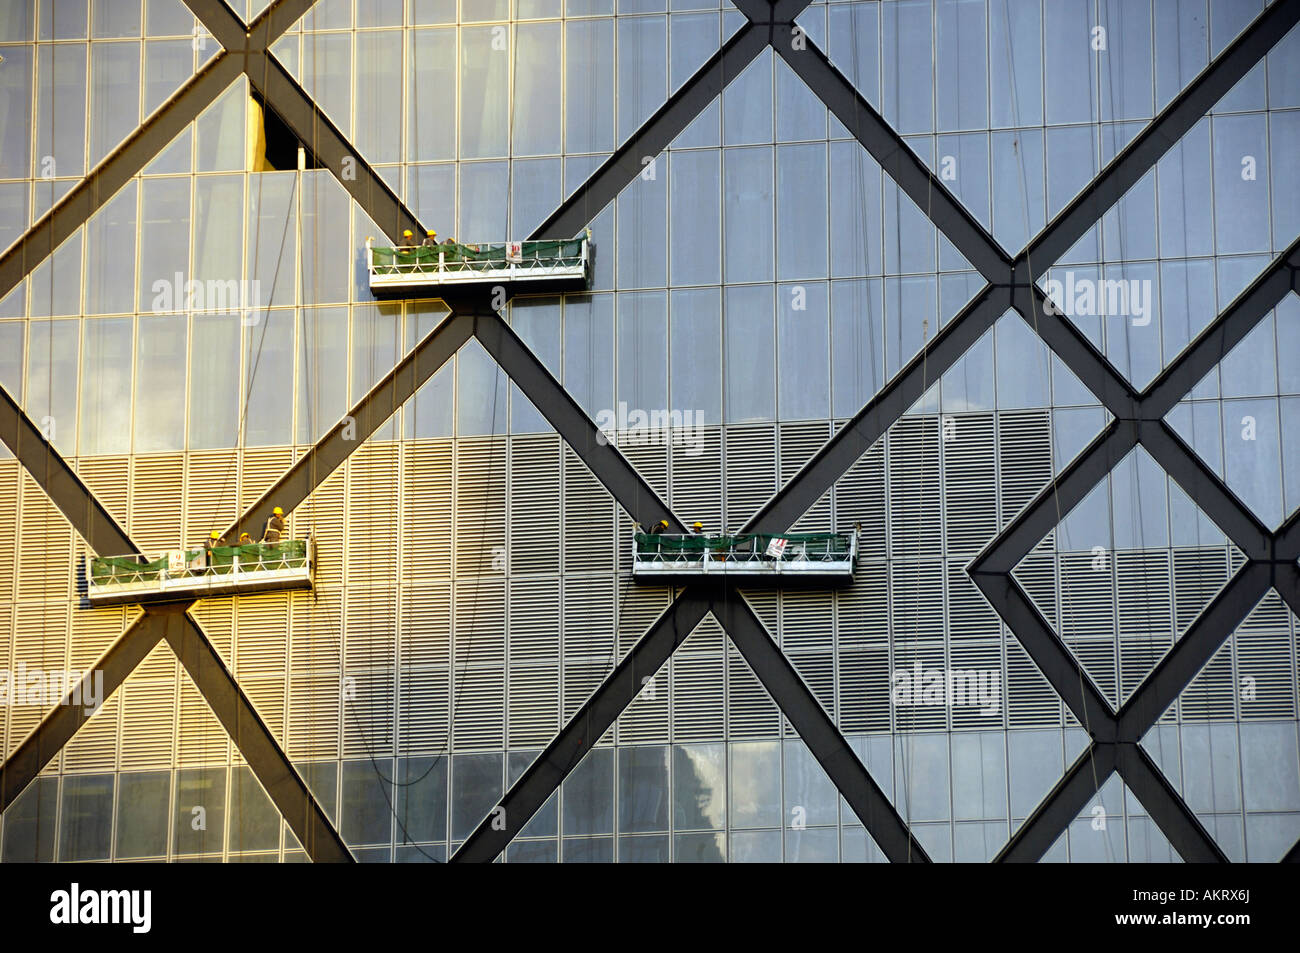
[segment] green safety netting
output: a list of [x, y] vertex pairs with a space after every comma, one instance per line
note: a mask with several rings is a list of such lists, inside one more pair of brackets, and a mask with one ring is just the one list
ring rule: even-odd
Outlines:
[[[371, 248], [374, 270], [380, 274], [432, 271], [437, 269], [440, 253], [444, 264], [473, 269], [505, 266], [507, 249], [505, 244], [470, 245], [453, 243], [433, 246], [401, 247], [375, 247]], [[521, 256], [524, 262], [534, 261], [543, 264], [577, 264], [581, 259], [583, 239], [522, 242]]]
[[843, 533], [701, 535], [691, 536], [663, 536], [654, 534], [636, 533], [635, 538], [638, 554], [690, 558], [707, 550], [719, 555], [732, 552], [742, 557], [749, 554], [761, 559], [771, 559], [765, 552], [773, 539], [787, 540], [786, 558], [800, 553], [810, 557], [818, 557], [848, 559], [851, 549], [851, 535]]
[[[266, 568], [299, 567], [305, 562], [307, 554], [306, 540], [290, 540], [276, 544], [256, 543], [239, 546], [214, 547], [208, 551], [207, 570], [195, 570], [192, 575], [215, 574], [227, 574], [233, 570], [235, 556], [239, 557], [241, 571], [262, 567]], [[150, 561], [138, 556], [118, 556], [114, 557], [94, 557], [91, 561], [91, 580], [96, 584], [119, 582], [156, 580], [169, 563], [166, 556]], [[203, 550], [187, 550], [185, 556], [187, 564], [199, 556]]]

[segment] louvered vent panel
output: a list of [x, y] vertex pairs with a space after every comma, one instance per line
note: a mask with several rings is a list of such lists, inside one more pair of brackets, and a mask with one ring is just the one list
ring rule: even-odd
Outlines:
[[1010, 522], [1052, 479], [1052, 459], [1050, 413], [1046, 410], [1002, 412], [998, 417], [998, 443], [999, 483], [1001, 494], [1001, 527]]
[[451, 588], [450, 583], [436, 583], [429, 585], [406, 587], [401, 591], [402, 607], [399, 652], [400, 665], [404, 670], [416, 666], [449, 666], [450, 660], [451, 632], [450, 628]]
[[469, 580], [457, 583], [454, 591], [453, 646], [455, 665], [452, 677], [455, 705], [452, 729], [452, 744], [456, 750], [502, 748], [504, 739], [505, 678], [505, 618], [506, 594], [503, 580]]
[[506, 522], [507, 446], [505, 437], [473, 437], [456, 441], [455, 493], [455, 575], [503, 575], [504, 568], [499, 557], [501, 547], [506, 545]]
[[890, 731], [890, 693], [891, 685], [890, 656], [887, 646], [872, 645], [841, 650], [838, 656], [839, 676], [839, 726], [843, 732], [875, 731]]
[[[129, 511], [128, 498], [130, 486], [130, 459], [126, 456], [81, 458], [76, 461], [76, 469], [80, 477], [98, 500], [121, 527], [128, 526]], [[108, 540], [86, 541], [93, 544], [96, 551], [114, 547]], [[99, 555], [115, 555], [109, 552], [100, 552]], [[0, 502], [0, 513], [4, 505]]]
[[[619, 448], [639, 474], [655, 491], [661, 500], [668, 501], [668, 448], [664, 446], [635, 446]], [[630, 573], [632, 560], [631, 551], [633, 534], [635, 530], [633, 517], [616, 503], [615, 510], [617, 520], [615, 542], [618, 573]]]
[[191, 767], [203, 764], [223, 764], [227, 762], [229, 749], [228, 736], [186, 672], [179, 681], [179, 712], [177, 730], [177, 763], [179, 767]]
[[609, 610], [614, 594], [612, 581], [601, 578], [568, 578], [563, 582], [563, 632], [562, 636], [563, 686], [563, 716], [566, 721], [586, 701], [616, 664], [613, 627], [614, 621]]
[[779, 590], [767, 588], [754, 590], [740, 590], [743, 596], [774, 640], [780, 644], [780, 623]]
[[[240, 678], [240, 686], [278, 743], [283, 747], [285, 740], [285, 720], [286, 698], [288, 686], [285, 676]], [[235, 749], [232, 754], [237, 762], [242, 761], [239, 751]]]
[[[16, 598], [15, 585], [17, 576], [20, 515], [19, 506], [19, 479], [17, 462], [0, 460], [0, 601], [9, 602]], [[4, 634], [0, 632], [0, 638], [4, 638]]]
[[1225, 584], [1228, 578], [1226, 552], [1222, 547], [1212, 548], [1178, 548], [1173, 553], [1175, 627], [1178, 637], [1182, 638], [1188, 627]]
[[74, 534], [67, 521], [35, 482], [24, 473], [22, 480], [18, 551], [17, 598], [21, 600], [69, 600], [73, 592], [72, 542]]
[[396, 701], [396, 682], [392, 671], [368, 670], [348, 671], [344, 685], [349, 694], [344, 693], [342, 717], [343, 757], [390, 757], [393, 751], [394, 722]]
[[771, 424], [731, 425], [724, 430], [726, 470], [725, 476], [726, 514], [725, 529], [731, 533], [737, 530], [776, 492], [776, 450], [775, 427]]
[[217, 651], [227, 667], [233, 667], [233, 601], [227, 597], [201, 600], [189, 611], [197, 622]]
[[1229, 541], [1228, 545], [1229, 549], [1229, 562], [1230, 574], [1234, 574], [1246, 561], [1245, 555], [1233, 542]]
[[1166, 550], [1142, 552], [1116, 552], [1116, 572], [1121, 684], [1121, 701], [1126, 701], [1173, 643], [1173, 618], [1170, 558]]
[[946, 419], [942, 431], [944, 515], [948, 555], [977, 554], [997, 533], [997, 483], [995, 469], [994, 424], [992, 414], [968, 414]]
[[512, 575], [559, 575], [561, 539], [557, 535], [561, 517], [561, 455], [559, 438], [554, 434], [515, 436], [511, 441], [509, 541], [500, 543], [509, 546], [509, 570]]
[[[908, 639], [896, 639], [893, 652], [894, 668], [890, 675], [898, 674], [898, 682], [891, 681], [891, 689], [911, 689], [900, 693], [900, 699], [893, 703], [895, 729], [900, 730], [941, 729], [948, 727], [948, 708], [941, 694], [939, 699], [925, 697], [925, 691], [931, 679], [943, 680], [947, 666], [945, 646], [942, 642], [928, 641], [916, 641]], [[920, 666], [918, 679], [917, 662]]]
[[723, 473], [721, 453], [721, 429], [711, 425], [701, 431], [702, 442], [693, 447], [677, 447], [671, 449], [671, 497], [668, 502], [678, 517], [688, 525], [696, 521], [703, 522], [706, 531], [716, 531], [722, 524], [722, 494], [718, 476]]
[[725, 635], [713, 615], [707, 615], [696, 627], [671, 662], [673, 740], [677, 742], [720, 740], [724, 737], [724, 653]]
[[[780, 482], [783, 487], [816, 453], [827, 441], [831, 435], [829, 422], [810, 422], [806, 423], [784, 423], [779, 426]], [[818, 500], [801, 515], [792, 528], [793, 532], [827, 532], [837, 528], [832, 525], [831, 492], [829, 488]]]
[[28, 672], [62, 670], [69, 668], [68, 636], [69, 618], [69, 605], [65, 602], [21, 602], [17, 604], [12, 643], [12, 668], [24, 663]]
[[[818, 651], [796, 650], [786, 652], [790, 662], [832, 720], [836, 720], [834, 671], [835, 667], [834, 651], [828, 649]], [[786, 730], [787, 737], [798, 735], [787, 721]]]
[[391, 672], [396, 663], [396, 607], [397, 591], [390, 589], [349, 587], [346, 591], [346, 609], [344, 633], [344, 667], [350, 674], [359, 671], [375, 672], [384, 671]]
[[835, 592], [834, 599], [836, 610], [838, 643], [841, 649], [871, 646], [889, 646], [889, 634], [888, 570], [884, 563], [859, 564], [852, 587]]
[[786, 590], [780, 595], [781, 646], [788, 651], [797, 650], [827, 650], [833, 648], [833, 603], [830, 593], [823, 591]]
[[1007, 676], [1004, 694], [1010, 728], [1045, 727], [1054, 727], [1062, 724], [1062, 706], [1058, 697], [1021, 645], [1012, 636], [1007, 636], [1004, 643], [1006, 656]]
[[136, 456], [132, 458], [131, 497], [129, 532], [133, 541], [146, 554], [165, 551], [184, 545], [183, 518], [180, 498], [184, 475], [184, 457], [181, 453], [155, 456]]
[[338, 758], [340, 742], [340, 716], [343, 685], [340, 674], [325, 672], [291, 675], [288, 704], [288, 753], [292, 759], [327, 758]]
[[[646, 675], [641, 676], [641, 690], [617, 721], [618, 740], [622, 744], [667, 743], [669, 739], [670, 666], [665, 665], [646, 682]], [[635, 644], [659, 618], [668, 605], [671, 593], [664, 589], [628, 586], [626, 578], [617, 581], [621, 591], [618, 624], [618, 658], [620, 662]]]
[[317, 565], [315, 571], [315, 585], [339, 587], [343, 584], [345, 577], [351, 578], [350, 571], [345, 573], [345, 525], [344, 489], [346, 482], [346, 467], [340, 467], [330, 474], [294, 511], [295, 530], [300, 533], [310, 533], [316, 540]]
[[449, 742], [450, 706], [453, 700], [449, 670], [444, 668], [401, 669], [398, 676], [398, 715], [399, 723], [398, 750], [405, 755], [445, 754]]
[[1059, 633], [1057, 603], [1058, 589], [1056, 579], [1056, 557], [1053, 537], [1049, 536], [1026, 555], [1014, 568], [1012, 574], [1032, 603], [1054, 630]]
[[926, 556], [937, 557], [941, 551], [941, 511], [939, 478], [940, 466], [937, 421], [931, 418], [904, 417], [888, 433], [889, 487], [889, 509], [891, 552], [895, 558], [913, 559]]
[[318, 587], [313, 592], [295, 592], [291, 594], [290, 671], [295, 674], [318, 670], [338, 672], [341, 666], [343, 633], [341, 589]]
[[727, 664], [727, 689], [728, 695], [727, 730], [730, 741], [758, 738], [775, 738], [780, 734], [782, 718], [779, 709], [741, 654], [736, 649], [729, 647], [726, 654]]
[[238, 453], [233, 450], [193, 451], [186, 456], [186, 479], [184, 504], [184, 539], [187, 544], [196, 545], [207, 539], [212, 531], [224, 532], [239, 515], [236, 487], [239, 466]]
[[563, 543], [563, 567], [566, 574], [584, 572], [612, 572], [615, 564], [614, 551], [615, 507], [611, 496], [574, 453], [566, 447], [563, 452], [564, 462], [563, 527], [560, 539]]
[[[78, 670], [85, 670], [95, 662], [123, 632], [126, 610], [122, 607], [106, 607], [97, 609], [79, 608], [73, 611], [71, 618], [71, 635], [70, 666]], [[140, 614], [132, 607], [132, 619]], [[172, 672], [169, 664], [166, 669], [164, 674]], [[167, 657], [170, 661], [174, 657], [167, 651]], [[140, 677], [149, 677], [142, 672]]]
[[944, 568], [942, 563], [930, 563], [891, 564], [891, 596], [893, 608], [892, 620], [895, 644], [904, 641], [923, 640], [940, 640], [944, 638], [944, 598]]
[[886, 524], [887, 504], [886, 499], [884, 442], [880, 441], [860, 458], [834, 486], [836, 527], [844, 531], [859, 525], [859, 560], [884, 559], [887, 553]]
[[[1237, 656], [1237, 680], [1242, 689], [1240, 710], [1243, 718], [1291, 719], [1296, 716], [1296, 690], [1294, 676], [1296, 656], [1291, 630], [1292, 616], [1276, 591], [1271, 588], [1238, 629], [1234, 637]], [[1247, 688], [1254, 692], [1254, 701], [1249, 700]]]
[[973, 639], [997, 638], [1001, 633], [1000, 617], [987, 602], [966, 571], [964, 560], [950, 560], [945, 564], [946, 572], [950, 640], [956, 642]]
[[1210, 661], [1197, 675], [1179, 697], [1182, 720], [1199, 721], [1213, 719], [1231, 719], [1236, 717], [1236, 705], [1237, 691], [1233, 676], [1234, 636], [1218, 650]]
[[503, 667], [489, 668], [472, 668], [456, 671], [453, 689], [456, 700], [452, 730], [452, 745], [457, 752], [486, 749], [498, 749], [503, 748], [505, 675]]
[[[124, 712], [122, 722], [121, 749], [120, 761], [122, 770], [142, 768], [170, 768], [173, 764], [177, 697], [175, 678], [145, 679], [132, 674], [119, 690], [123, 695]], [[168, 652], [161, 646], [153, 651]]]
[[1117, 691], [1118, 667], [1114, 580], [1109, 557], [1104, 562], [1105, 568], [1093, 568], [1101, 563], [1090, 553], [1061, 553], [1060, 559], [1062, 623], [1059, 631], [1066, 644], [1080, 661], [1089, 675], [1114, 706], [1118, 704]]
[[[243, 451], [240, 475], [240, 511], [242, 512], [262, 497], [293, 464], [295, 457], [294, 449], [287, 448], [248, 448]], [[292, 511], [287, 517], [287, 527], [291, 537], [295, 528]], [[248, 530], [255, 539], [259, 539], [265, 527], [259, 526]], [[281, 501], [271, 501], [272, 507]]]
[[235, 670], [238, 677], [262, 675], [284, 677], [288, 658], [290, 600], [283, 592], [238, 596], [235, 601]]
[[84, 771], [113, 771], [117, 764], [121, 700], [115, 692], [77, 732], [62, 751], [64, 770], [69, 772]]
[[508, 709], [507, 713], [508, 743], [510, 747], [540, 746], [550, 741], [558, 730], [560, 683], [560, 651], [559, 584], [557, 579], [513, 579], [509, 584], [510, 624], [508, 651], [509, 673]]
[[1003, 729], [1006, 718], [1006, 679], [1002, 661], [1001, 639], [977, 641], [968, 641], [951, 647], [949, 661], [953, 674], [962, 673], [960, 680], [954, 679], [954, 697], [958, 694], [958, 685], [963, 689], [964, 699], [956, 698], [952, 711], [952, 728]]
[[398, 498], [399, 481], [398, 446], [392, 442], [361, 446], [347, 463], [347, 563], [346, 578], [348, 586], [392, 586], [396, 580], [400, 533]]
[[451, 578], [453, 449], [451, 440], [404, 443], [402, 507], [401, 573], [403, 580], [426, 581], [432, 578]]

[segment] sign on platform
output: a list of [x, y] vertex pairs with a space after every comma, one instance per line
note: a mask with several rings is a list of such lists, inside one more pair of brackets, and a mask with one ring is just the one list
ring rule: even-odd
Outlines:
[[506, 257], [508, 262], [517, 263], [522, 262], [523, 257], [522, 250], [522, 242], [506, 242]]
[[787, 540], [782, 538], [773, 538], [770, 542], [766, 550], [766, 555], [774, 559], [782, 559], [787, 545]]

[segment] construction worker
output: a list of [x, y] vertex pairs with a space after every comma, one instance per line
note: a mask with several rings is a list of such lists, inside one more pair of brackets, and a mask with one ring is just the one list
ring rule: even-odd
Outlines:
[[251, 537], [246, 531], [240, 534], [238, 542], [240, 546], [250, 545], [254, 542]]
[[411, 230], [408, 229], [403, 231], [402, 235], [403, 239], [403, 247], [410, 247], [414, 245], [413, 238], [413, 234]]
[[209, 551], [216, 547], [222, 547], [226, 545], [226, 541], [218, 531], [212, 531], [208, 539], [204, 543], [204, 547], [205, 551]]
[[695, 521], [691, 527], [691, 535], [703, 535], [703, 524], [699, 521]]
[[436, 231], [428, 230], [425, 238], [422, 243], [422, 247], [433, 247], [437, 245], [436, 236]]
[[648, 530], [648, 535], [656, 535], [660, 534], [668, 529], [670, 524], [665, 520], [661, 520], [656, 523], [651, 525]]
[[275, 544], [280, 542], [286, 529], [282, 507], [276, 506], [267, 521], [262, 542]]

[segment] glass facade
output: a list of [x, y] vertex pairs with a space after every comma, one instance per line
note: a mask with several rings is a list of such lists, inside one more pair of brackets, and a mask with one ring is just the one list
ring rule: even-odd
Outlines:
[[[922, 358], [981, 302], [987, 280], [941, 225], [935, 182], [1011, 257], [1040, 235], [1267, 7], [1261, 0], [824, 0], [797, 15], [798, 32], [897, 133], [913, 168], [932, 172], [930, 201], [916, 201], [775, 48], [762, 50], [605, 204], [585, 208], [597, 258], [588, 293], [515, 295], [500, 314], [586, 414], [678, 414], [687, 432], [619, 444], [625, 458], [683, 522], [737, 531], [889, 382], [920, 367], [908, 407], [794, 524], [799, 531], [859, 529], [861, 557], [850, 589], [747, 589], [742, 594], [931, 860], [985, 862], [999, 855], [1089, 745], [1089, 731], [966, 570], [1116, 417], [1030, 315], [1004, 308], [956, 359], [932, 369]], [[674, 593], [631, 582], [631, 517], [553, 428], [554, 408], [531, 400], [472, 338], [290, 514], [294, 535], [313, 534], [321, 555], [314, 591], [201, 600], [191, 610], [358, 861], [446, 861], [665, 609]], [[313, 163], [253, 172], [264, 112], [258, 89], [241, 73], [0, 301], [0, 382], [146, 553], [192, 543], [233, 520], [449, 316], [438, 299], [378, 300], [369, 292], [363, 244], [386, 234], [349, 194], [347, 174]], [[747, 24], [729, 0], [321, 0], [270, 49], [351, 147], [425, 226], [465, 241], [523, 240], [543, 223]], [[887, 858], [721, 626], [707, 616], [502, 853], [512, 862], [866, 862]], [[1300, 141], [1300, 27], [1292, 28], [1054, 261], [1027, 261], [1041, 289], [1119, 377], [1141, 392], [1300, 238], [1300, 185], [1287, 169]], [[166, 645], [157, 648], [2, 815], [2, 860], [306, 860], [302, 847]], [[1131, 447], [1009, 572], [1108, 705], [1118, 713], [1248, 557], [1216, 509], [1143, 445]], [[220, 53], [220, 45], [180, 0], [41, 0], [0, 10], [0, 245], [15, 241]], [[1296, 607], [1270, 588], [1138, 743], [1228, 860], [1278, 861], [1300, 838]], [[1216, 358], [1164, 415], [1170, 430], [1269, 534], [1282, 530], [1300, 505], [1300, 304], [1291, 291]], [[0, 447], [0, 669], [83, 670], [139, 617], [138, 608], [87, 608], [80, 567], [89, 549], [20, 464]], [[1109, 775], [1043, 861], [1178, 861], [1170, 839], [1119, 774]], [[922, 698], [920, 672], [983, 678], [978, 704]], [[6, 757], [46, 714], [38, 704], [0, 706]], [[230, 4], [251, 21], [267, 0]]]

